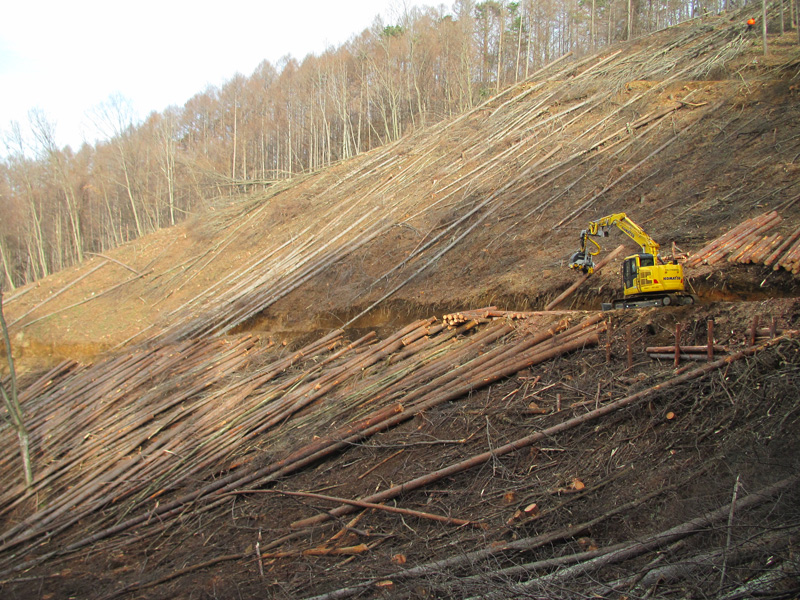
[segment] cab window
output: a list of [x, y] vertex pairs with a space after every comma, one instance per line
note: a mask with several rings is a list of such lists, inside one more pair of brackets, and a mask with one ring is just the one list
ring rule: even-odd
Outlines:
[[639, 257], [639, 262], [641, 267], [650, 267], [655, 266], [655, 260], [653, 255], [647, 254], [640, 254]]

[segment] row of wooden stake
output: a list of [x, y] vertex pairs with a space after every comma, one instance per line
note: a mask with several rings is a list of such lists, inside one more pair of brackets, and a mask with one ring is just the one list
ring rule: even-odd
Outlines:
[[[720, 354], [729, 354], [730, 348], [714, 343], [714, 319], [709, 319], [706, 324], [707, 340], [706, 345], [682, 345], [682, 337], [684, 329], [683, 323], [676, 323], [675, 327], [674, 344], [669, 346], [651, 346], [644, 349], [650, 358], [658, 360], [672, 360], [676, 369], [682, 361], [712, 361]], [[769, 327], [761, 327], [760, 317], [756, 315], [747, 331], [747, 345], [752, 347], [767, 340], [772, 340], [779, 336], [793, 334], [797, 333], [779, 328], [777, 318], [772, 316]], [[633, 349], [632, 330], [629, 325], [625, 331], [625, 341], [627, 361], [630, 369], [633, 365]], [[612, 352], [612, 328], [608, 327], [605, 345], [607, 362], [611, 362]]]

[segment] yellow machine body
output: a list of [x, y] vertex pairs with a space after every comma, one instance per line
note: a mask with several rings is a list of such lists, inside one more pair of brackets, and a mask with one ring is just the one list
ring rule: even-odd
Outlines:
[[655, 294], [665, 292], [685, 292], [685, 285], [683, 269], [683, 265], [670, 263], [664, 264], [658, 264], [654, 256], [650, 254], [637, 254], [626, 258], [623, 263], [622, 273], [623, 279], [623, 293], [626, 298], [640, 294]]

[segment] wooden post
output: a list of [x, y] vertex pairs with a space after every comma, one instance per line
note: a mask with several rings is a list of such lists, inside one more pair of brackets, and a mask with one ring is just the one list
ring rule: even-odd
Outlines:
[[771, 320], [770, 329], [769, 331], [770, 339], [774, 339], [776, 337], [777, 329], [777, 317], [773, 316]]
[[713, 319], [708, 319], [707, 324], [707, 357], [710, 363], [713, 359], [714, 355], [714, 323]]
[[630, 324], [626, 329], [626, 333], [627, 365], [628, 369], [632, 368], [633, 366], [632, 338], [632, 332]]
[[757, 331], [759, 324], [759, 318], [757, 314], [753, 319], [750, 332], [749, 339], [749, 345], [754, 346], [756, 342]]
[[610, 318], [607, 323], [606, 334], [607, 332], [606, 341], [606, 363], [610, 363], [611, 359], [612, 351], [611, 352], [612, 344], [612, 321]]
[[674, 367], [677, 368], [679, 367], [680, 359], [680, 350], [681, 328], [681, 323], [676, 323], [675, 334], [675, 339], [674, 362]]

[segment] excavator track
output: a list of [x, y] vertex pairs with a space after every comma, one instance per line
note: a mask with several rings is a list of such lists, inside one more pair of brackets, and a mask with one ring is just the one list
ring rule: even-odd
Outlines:
[[636, 298], [618, 298], [609, 303], [602, 303], [602, 311], [651, 307], [660, 306], [682, 306], [691, 305], [696, 303], [700, 300], [695, 294], [682, 294], [674, 293], [672, 294], [662, 294], [634, 297]]

